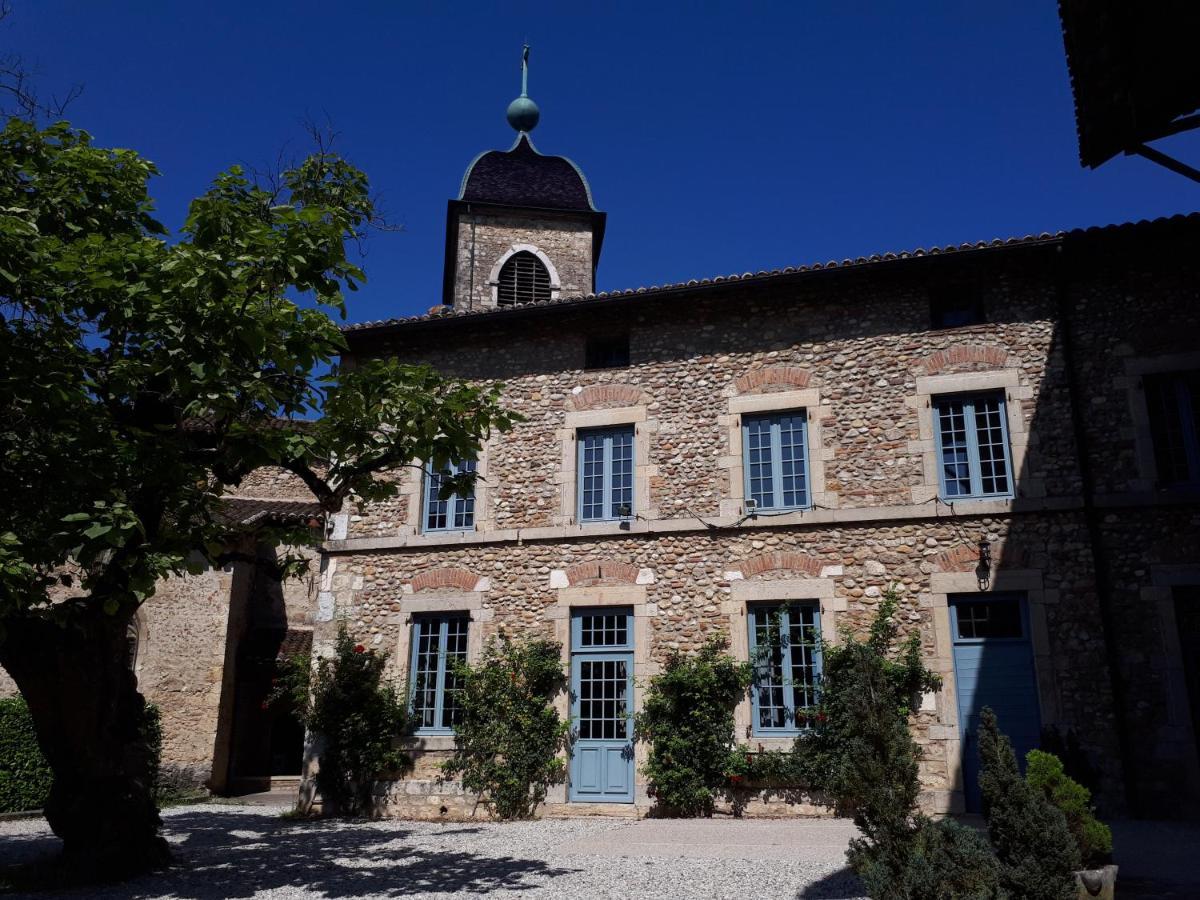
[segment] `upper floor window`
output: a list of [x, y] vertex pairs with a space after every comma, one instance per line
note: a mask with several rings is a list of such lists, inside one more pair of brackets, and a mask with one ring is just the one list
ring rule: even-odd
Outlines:
[[750, 656], [754, 678], [752, 690], [753, 731], [755, 735], [794, 734], [808, 726], [807, 716], [817, 704], [821, 670], [820, 633], [820, 610], [817, 604], [793, 603], [780, 606], [753, 606], [748, 611]]
[[476, 461], [468, 460], [457, 464], [453, 464], [439, 473], [427, 472], [424, 494], [423, 531], [434, 531], [470, 530], [474, 528], [475, 497], [473, 492], [465, 497], [454, 493], [442, 500], [440, 496], [444, 479], [465, 472], [476, 472]]
[[582, 431], [578, 435], [577, 485], [579, 520], [584, 522], [613, 520], [632, 516], [634, 465], [633, 458], [634, 426], [629, 426]]
[[1192, 371], [1146, 376], [1144, 381], [1145, 393], [1151, 428], [1158, 482], [1163, 485], [1200, 484], [1200, 371]]
[[984, 305], [979, 291], [969, 285], [955, 284], [932, 287], [929, 292], [931, 321], [931, 329], [941, 329], [963, 327], [985, 323]]
[[509, 257], [502, 267], [499, 276], [497, 303], [502, 306], [549, 300], [551, 296], [551, 279], [545, 266], [538, 257], [528, 251], [520, 251]]
[[412, 713], [418, 734], [448, 733], [461, 721], [462, 709], [460, 698], [463, 686], [454, 663], [466, 661], [469, 618], [462, 613], [432, 617], [414, 617], [412, 641], [410, 700]]
[[804, 411], [742, 416], [745, 497], [754, 501], [756, 510], [781, 510], [806, 508], [809, 504], [807, 449], [807, 417]]
[[940, 494], [947, 500], [1012, 497], [1013, 485], [1004, 394], [998, 391], [975, 395], [953, 395], [936, 397], [932, 405], [938, 437]]
[[585, 355], [585, 369], [592, 369], [622, 367], [628, 366], [630, 361], [629, 342], [629, 334], [601, 336], [590, 336], [586, 338]]

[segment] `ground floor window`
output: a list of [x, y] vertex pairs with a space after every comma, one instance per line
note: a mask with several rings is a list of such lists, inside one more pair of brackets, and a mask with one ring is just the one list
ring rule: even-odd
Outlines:
[[755, 735], [768, 736], [798, 733], [808, 727], [807, 712], [817, 705], [821, 671], [820, 632], [820, 610], [818, 604], [793, 603], [752, 606], [748, 611], [750, 655], [754, 677], [752, 688], [753, 730]]
[[466, 662], [469, 619], [464, 613], [431, 617], [415, 617], [413, 623], [411, 673], [411, 708], [418, 734], [451, 733], [454, 725], [460, 723], [462, 710], [460, 700], [462, 687], [461, 680], [454, 671], [454, 662]]

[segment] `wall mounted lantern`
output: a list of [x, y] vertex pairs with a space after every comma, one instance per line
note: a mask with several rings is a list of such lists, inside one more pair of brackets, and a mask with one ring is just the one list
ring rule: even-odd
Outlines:
[[980, 591], [987, 591], [990, 586], [992, 561], [991, 552], [991, 545], [986, 537], [981, 537], [978, 544], [978, 562], [975, 571]]

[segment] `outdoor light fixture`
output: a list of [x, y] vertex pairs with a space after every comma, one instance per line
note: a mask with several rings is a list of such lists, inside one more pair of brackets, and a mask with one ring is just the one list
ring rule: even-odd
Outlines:
[[985, 536], [980, 538], [978, 545], [978, 563], [975, 571], [980, 591], [987, 591], [990, 586], [990, 575], [992, 562], [991, 553], [991, 545]]
[[757, 509], [757, 502], [754, 498], [749, 498], [744, 501], [744, 510], [746, 515], [755, 516]]
[[620, 504], [617, 508], [618, 517], [620, 518], [619, 527], [623, 530], [630, 530], [630, 519], [632, 515], [631, 505], [627, 504]]

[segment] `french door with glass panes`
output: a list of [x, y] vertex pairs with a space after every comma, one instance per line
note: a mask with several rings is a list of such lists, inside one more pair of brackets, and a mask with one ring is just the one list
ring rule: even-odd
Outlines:
[[571, 719], [573, 740], [570, 773], [569, 799], [575, 802], [632, 802], [634, 797], [633, 710], [633, 617], [626, 607], [573, 610], [571, 626]]

